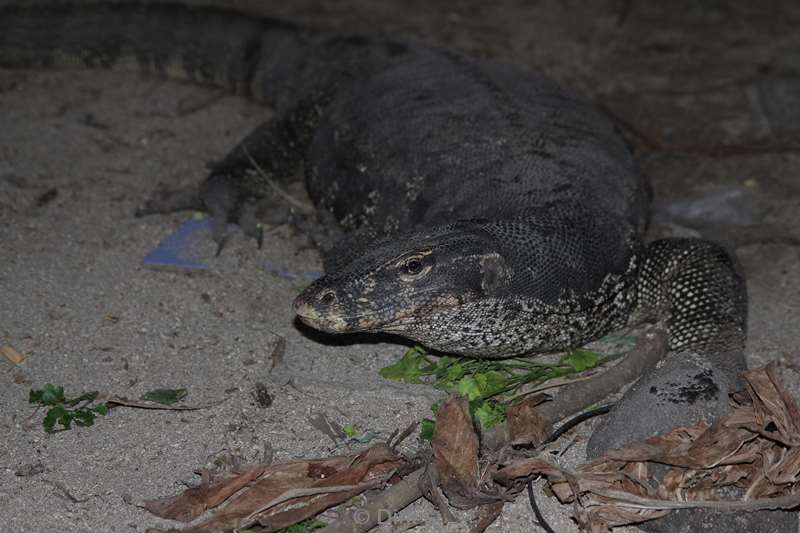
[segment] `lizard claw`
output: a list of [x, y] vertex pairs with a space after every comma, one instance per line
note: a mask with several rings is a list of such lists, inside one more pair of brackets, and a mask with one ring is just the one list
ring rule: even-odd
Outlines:
[[263, 248], [264, 232], [263, 226], [259, 225], [258, 232], [258, 234], [256, 238], [257, 240], [258, 249], [260, 250]]
[[224, 236], [221, 240], [217, 241], [217, 247], [215, 253], [215, 257], [219, 257], [220, 256], [225, 244], [227, 239]]
[[228, 221], [228, 215], [226, 212], [212, 211], [210, 215], [209, 225], [212, 239], [217, 245], [215, 256], [219, 257], [227, 241], [228, 235], [227, 227]]
[[247, 236], [256, 239], [259, 249], [263, 247], [264, 233], [263, 225], [258, 221], [256, 203], [251, 200], [247, 200], [237, 209], [229, 207], [231, 203], [225, 193], [220, 193], [218, 188], [216, 194], [213, 193], [214, 189], [210, 189], [212, 196], [206, 195], [205, 202], [210, 214], [210, 225], [212, 238], [217, 244], [216, 256], [220, 256], [228, 237], [228, 222], [234, 219]]

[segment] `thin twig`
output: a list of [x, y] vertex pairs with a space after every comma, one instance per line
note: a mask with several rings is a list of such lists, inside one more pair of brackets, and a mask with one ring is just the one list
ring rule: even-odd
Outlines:
[[248, 158], [250, 162], [260, 175], [272, 189], [292, 205], [306, 214], [314, 213], [314, 207], [311, 205], [296, 199], [287, 192], [282, 189], [257, 162], [251, 155], [244, 143], [241, 147], [243, 151]]
[[[668, 352], [667, 332], [659, 328], [654, 328], [639, 336], [636, 345], [626, 357], [613, 367], [600, 374], [596, 374], [590, 379], [580, 381], [562, 389], [552, 400], [537, 407], [537, 411], [549, 421], [556, 422], [565, 418], [603, 400], [608, 395], [617, 392], [626, 384], [634, 381], [654, 367]], [[503, 422], [482, 433], [482, 444], [488, 449], [497, 450], [509, 442], [508, 425]]]
[[419, 486], [420, 477], [424, 470], [424, 466], [405, 476], [402, 480], [383, 491], [368, 503], [350, 512], [335, 522], [319, 530], [319, 533], [362, 533], [371, 529], [394, 514], [412, 503], [421, 497], [421, 492]]
[[[250, 524], [254, 523], [258, 515], [278, 505], [297, 498], [324, 494], [355, 491], [362, 492], [380, 486], [385, 483], [388, 478], [385, 476], [355, 485], [346, 485], [322, 487], [316, 487], [300, 489], [292, 489], [287, 491], [260, 507], [245, 518], [243, 524]], [[392, 470], [391, 474], [395, 473]]]
[[207, 404], [201, 405], [168, 405], [151, 402], [138, 401], [134, 400], [129, 400], [114, 396], [106, 397], [99, 395], [97, 399], [114, 406], [122, 406], [136, 408], [156, 410], [190, 411], [207, 409], [218, 406], [227, 401], [227, 398]]
[[53, 481], [48, 479], [44, 479], [43, 482], [50, 485], [58, 490], [62, 495], [68, 499], [73, 503], [82, 503], [87, 501], [96, 495], [91, 495], [84, 498], [78, 498], [71, 494], [64, 484], [58, 481]]
[[520, 400], [528, 396], [551, 389], [582, 382], [587, 381], [594, 378], [597, 374], [595, 374], [569, 379], [560, 379], [553, 382], [545, 384], [530, 390], [526, 391], [522, 394], [519, 395], [514, 398], [515, 402]]
[[771, 498], [763, 498], [744, 501], [726, 501], [710, 500], [680, 501], [662, 500], [635, 496], [623, 491], [599, 489], [589, 489], [589, 492], [616, 500], [614, 505], [638, 509], [663, 510], [697, 508], [705, 508], [714, 510], [731, 512], [744, 511], [748, 512], [773, 509], [791, 509], [800, 505], [800, 493]]
[[[411, 423], [408, 427], [398, 434], [387, 440], [387, 444], [390, 448], [395, 449], [409, 436], [415, 431], [420, 422], [416, 421]], [[397, 433], [397, 430], [394, 432]]]
[[656, 365], [668, 352], [668, 335], [664, 330], [655, 328], [640, 336], [634, 349], [620, 363], [601, 374], [595, 375], [593, 379], [578, 383], [564, 389], [550, 402], [543, 404], [539, 409], [540, 413], [551, 421], [560, 420], [602, 400], [611, 393], [617, 392], [626, 384], [634, 381]]
[[438, 471], [434, 463], [429, 463], [425, 469], [424, 476], [421, 480], [422, 484], [426, 485], [427, 489], [427, 494], [430, 500], [438, 510], [444, 524], [455, 522], [456, 518], [451, 512], [440, 486]]

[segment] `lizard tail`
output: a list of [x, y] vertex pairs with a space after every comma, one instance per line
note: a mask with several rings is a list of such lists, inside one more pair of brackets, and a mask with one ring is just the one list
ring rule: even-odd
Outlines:
[[280, 83], [286, 79], [285, 72], [301, 54], [303, 45], [309, 37], [308, 32], [288, 23], [271, 19], [251, 17], [212, 8], [192, 8], [176, 4], [139, 5], [71, 5], [57, 4], [46, 6], [38, 4], [31, 6], [0, 6], [0, 67], [27, 69], [41, 67], [55, 68], [76, 67], [136, 71], [148, 76], [180, 80], [216, 87], [271, 105], [281, 91]]
[[677, 351], [696, 351], [704, 354], [716, 351], [744, 350], [747, 328], [747, 292], [745, 280], [736, 259], [720, 245], [708, 240], [671, 238], [654, 241], [649, 245], [645, 253], [645, 260], [639, 276], [637, 313], [640, 317], [631, 322], [640, 322], [642, 318], [665, 321], [670, 337], [670, 349]]

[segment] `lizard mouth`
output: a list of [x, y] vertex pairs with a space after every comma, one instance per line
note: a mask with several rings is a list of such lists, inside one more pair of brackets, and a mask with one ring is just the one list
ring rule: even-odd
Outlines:
[[368, 316], [343, 316], [337, 313], [326, 310], [320, 310], [317, 306], [309, 302], [302, 294], [295, 299], [293, 306], [294, 311], [300, 321], [307, 325], [324, 332], [329, 333], [349, 333], [373, 331], [381, 328], [380, 324], [376, 321]]
[[294, 304], [294, 310], [299, 320], [305, 324], [318, 330], [328, 333], [372, 333], [376, 332], [402, 334], [407, 333], [408, 326], [413, 324], [417, 321], [412, 319], [417, 313], [413, 312], [405, 313], [399, 316], [394, 316], [389, 320], [382, 318], [383, 313], [379, 310], [373, 313], [343, 316], [332, 313], [321, 313], [311, 305], [306, 302], [300, 302], [296, 300]]
[[[353, 314], [343, 313], [345, 309], [335, 304], [335, 298], [328, 302], [323, 301], [324, 296], [333, 291], [312, 291], [308, 289], [294, 299], [293, 309], [300, 321], [309, 326], [327, 333], [360, 333], [379, 332], [401, 334], [408, 334], [409, 326], [424, 320], [433, 313], [446, 311], [458, 306], [462, 303], [448, 296], [426, 301], [424, 306], [410, 305], [401, 311], [390, 305], [377, 309], [362, 310], [362, 312]], [[431, 292], [437, 289], [432, 289], [428, 291], [418, 292], [416, 296]]]
[[297, 316], [303, 323], [312, 327], [326, 332], [335, 333], [342, 333], [349, 330], [348, 325], [346, 320], [340, 318], [322, 315], [318, 311], [315, 307], [307, 302], [302, 298], [298, 296], [293, 305], [294, 311]]
[[326, 315], [321, 314], [312, 306], [306, 303], [295, 303], [294, 309], [296, 314], [300, 321], [307, 325], [324, 332], [329, 333], [350, 333], [382, 331], [387, 327], [383, 325], [369, 316], [359, 316], [345, 317], [328, 314]]

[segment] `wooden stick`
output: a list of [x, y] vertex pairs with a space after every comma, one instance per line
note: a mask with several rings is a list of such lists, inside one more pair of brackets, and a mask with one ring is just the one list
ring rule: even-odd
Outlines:
[[318, 533], [362, 533], [368, 531], [377, 525], [387, 520], [396, 513], [409, 505], [421, 497], [421, 492], [418, 483], [425, 467], [421, 467], [407, 475], [399, 482], [386, 489], [365, 505], [350, 511], [344, 516], [335, 522], [319, 530]]

